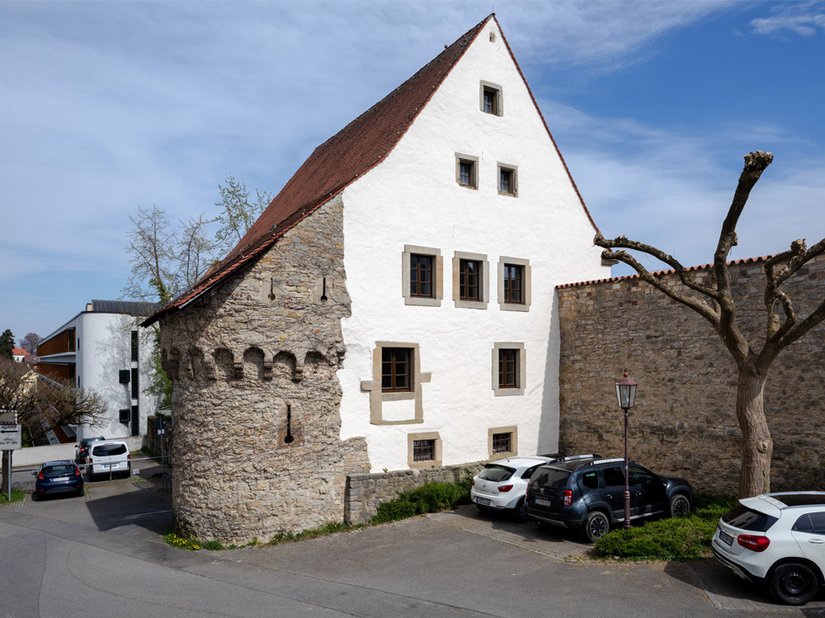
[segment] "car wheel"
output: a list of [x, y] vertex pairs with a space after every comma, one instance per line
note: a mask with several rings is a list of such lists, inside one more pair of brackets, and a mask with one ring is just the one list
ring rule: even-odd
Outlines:
[[83, 497], [85, 495], [85, 491], [84, 489], [80, 489], [77, 493], [78, 498], [79, 497]]
[[802, 605], [813, 599], [817, 595], [818, 583], [816, 575], [808, 566], [800, 563], [785, 563], [776, 567], [770, 577], [769, 588], [773, 596], [780, 602], [791, 605]]
[[518, 503], [514, 511], [515, 518], [519, 521], [523, 522], [529, 519], [527, 512], [527, 508], [525, 499], [523, 497]]
[[610, 529], [610, 521], [606, 514], [600, 511], [594, 511], [589, 513], [583, 527], [583, 533], [586, 540], [593, 543], [608, 533]]
[[31, 500], [36, 502], [37, 501], [38, 501], [40, 497], [39, 496], [37, 493], [33, 492], [31, 496]]
[[670, 505], [670, 517], [685, 517], [689, 515], [691, 511], [691, 507], [689, 499], [684, 494], [677, 494], [671, 498]]

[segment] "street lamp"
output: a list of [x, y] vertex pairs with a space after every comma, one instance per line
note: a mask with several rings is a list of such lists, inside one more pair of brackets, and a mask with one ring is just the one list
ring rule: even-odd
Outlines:
[[628, 414], [630, 409], [634, 406], [637, 387], [637, 383], [628, 377], [628, 372], [625, 368], [624, 374], [622, 379], [616, 382], [616, 393], [619, 407], [623, 409], [624, 413], [624, 473], [625, 477], [624, 500], [624, 528], [631, 528], [630, 513], [629, 463], [628, 454]]

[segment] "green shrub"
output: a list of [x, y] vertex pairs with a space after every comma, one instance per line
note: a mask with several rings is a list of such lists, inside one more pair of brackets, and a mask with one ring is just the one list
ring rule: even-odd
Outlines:
[[694, 500], [694, 512], [687, 518], [669, 518], [651, 521], [627, 530], [617, 529], [597, 541], [594, 547], [594, 554], [599, 557], [633, 560], [686, 560], [710, 557], [710, 542], [720, 516], [735, 504], [735, 499], [728, 497], [697, 495]]
[[0, 504], [4, 504], [10, 502], [17, 502], [22, 500], [26, 497], [26, 492], [22, 490], [12, 488], [11, 493], [11, 499], [9, 502], [8, 497], [9, 497], [7, 492], [0, 493]]
[[369, 523], [376, 524], [394, 521], [414, 516], [419, 514], [436, 512], [451, 509], [468, 500], [471, 480], [465, 479], [456, 483], [428, 483], [412, 490], [401, 493], [396, 498], [380, 504], [375, 515]]

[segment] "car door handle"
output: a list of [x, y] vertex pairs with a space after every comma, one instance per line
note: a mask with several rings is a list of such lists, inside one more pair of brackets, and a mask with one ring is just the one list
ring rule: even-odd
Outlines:
[[825, 539], [809, 539], [808, 543], [809, 542], [811, 544], [825, 544]]

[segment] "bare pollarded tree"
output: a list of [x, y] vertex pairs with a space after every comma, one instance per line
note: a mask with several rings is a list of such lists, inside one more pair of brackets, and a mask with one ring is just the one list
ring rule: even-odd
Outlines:
[[[792, 299], [783, 288], [783, 284], [796, 274], [806, 263], [825, 252], [825, 238], [809, 248], [803, 239], [792, 242], [788, 250], [766, 259], [764, 263], [765, 278], [764, 305], [766, 316], [765, 340], [751, 341], [742, 331], [737, 321], [737, 306], [732, 294], [728, 260], [730, 251], [737, 243], [736, 226], [752, 189], [774, 157], [771, 153], [757, 151], [748, 154], [730, 208], [722, 226], [709, 277], [704, 277], [686, 268], [676, 259], [658, 248], [620, 236], [610, 241], [598, 233], [593, 242], [604, 249], [603, 258], [620, 261], [632, 267], [642, 279], [672, 299], [691, 308], [710, 323], [735, 361], [738, 371], [736, 403], [736, 413], [742, 436], [742, 458], [738, 492], [740, 497], [754, 495], [769, 491], [773, 443], [764, 408], [764, 388], [771, 366], [781, 352], [825, 320], [825, 297], [807, 317], [799, 315]], [[681, 285], [670, 285], [662, 278], [650, 273], [629, 250], [652, 256], [666, 264], [675, 271]]]

